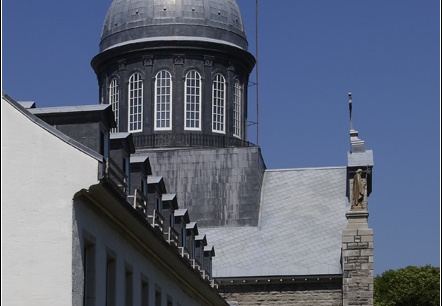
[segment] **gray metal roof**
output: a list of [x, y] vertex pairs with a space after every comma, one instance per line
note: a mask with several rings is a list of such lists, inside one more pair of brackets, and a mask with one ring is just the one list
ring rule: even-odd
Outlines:
[[172, 194], [162, 194], [162, 201], [169, 201], [176, 200], [176, 194], [174, 193]]
[[186, 209], [181, 208], [176, 210], [175, 209], [174, 216], [177, 217], [184, 217], [188, 216], [188, 210]]
[[207, 245], [207, 241], [206, 234], [200, 234], [202, 233], [198, 234], [199, 235], [195, 236], [195, 240], [198, 241], [200, 241], [204, 244], [202, 245], [205, 246]]
[[147, 180], [148, 184], [156, 184], [160, 183], [163, 179], [163, 177], [161, 176], [148, 176]]
[[186, 225], [186, 229], [190, 230], [194, 230], [197, 236], [199, 234], [198, 231], [198, 229], [197, 222], [192, 221], [187, 224]]
[[81, 112], [100, 111], [104, 110], [107, 108], [111, 108], [110, 104], [96, 104], [92, 105], [88, 105], [68, 106], [48, 107], [44, 108], [33, 108], [28, 110], [33, 114], [59, 113], [70, 113]]
[[142, 163], [146, 162], [149, 158], [147, 155], [131, 155], [130, 158], [130, 163]]
[[110, 135], [110, 139], [124, 139], [130, 136], [132, 134], [130, 133], [124, 132], [120, 132], [118, 133], [111, 133]]
[[349, 152], [348, 153], [348, 166], [350, 167], [354, 167], [361, 166], [359, 167], [373, 166], [374, 164], [373, 155], [373, 151], [371, 150], [365, 150], [367, 151], [355, 153]]
[[340, 262], [342, 240], [341, 233], [347, 223], [345, 214], [349, 209], [349, 204], [346, 195], [346, 167], [337, 168], [312, 168], [300, 169], [268, 170], [264, 173], [259, 226], [255, 227], [222, 227], [201, 229], [216, 247], [218, 255], [213, 262], [213, 277], [242, 277], [281, 276], [285, 275], [296, 276], [342, 274]]
[[25, 108], [28, 109], [37, 107], [36, 106], [35, 101], [16, 101]]
[[145, 0], [114, 0], [110, 6], [106, 15], [103, 26], [100, 45], [100, 52], [126, 42], [138, 39], [169, 36], [174, 37], [185, 37], [190, 36], [198, 40], [199, 37], [217, 39], [221, 42], [228, 42], [247, 50], [247, 42], [242, 19], [238, 5], [235, 0], [181, 0], [167, 1]]

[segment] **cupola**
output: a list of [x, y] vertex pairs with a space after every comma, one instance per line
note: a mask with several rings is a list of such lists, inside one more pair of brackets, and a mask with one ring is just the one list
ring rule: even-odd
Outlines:
[[250, 75], [256, 60], [247, 50], [248, 45], [239, 8], [235, 0], [182, 0], [166, 1], [144, 0], [113, 0], [105, 18], [98, 54], [93, 58], [91, 64], [98, 77], [100, 104], [111, 104], [117, 126], [112, 132], [132, 132], [136, 149], [183, 147], [211, 147], [244, 146], [250, 145], [247, 141], [247, 89]]

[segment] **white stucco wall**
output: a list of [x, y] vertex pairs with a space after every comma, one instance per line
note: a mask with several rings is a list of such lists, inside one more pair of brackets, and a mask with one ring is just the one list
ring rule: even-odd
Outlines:
[[72, 198], [77, 191], [97, 183], [98, 161], [45, 130], [25, 116], [2, 98], [1, 110], [2, 120], [2, 202], [1, 206], [2, 232], [2, 300], [5, 305], [72, 305]]
[[[173, 305], [182, 305], [205, 306], [195, 298], [192, 293], [187, 292], [182, 283], [169, 275], [162, 267], [155, 264], [153, 258], [144, 252], [141, 251], [140, 247], [133, 244], [133, 240], [129, 239], [130, 235], [125, 232], [127, 230], [118, 227], [111, 221], [105, 218], [90, 208], [91, 205], [83, 201], [78, 200], [75, 204], [75, 226], [79, 234], [79, 239], [84, 239], [85, 232], [94, 241], [96, 256], [95, 269], [96, 298], [95, 305], [106, 305], [105, 295], [106, 289], [106, 259], [109, 252], [115, 257], [116, 263], [116, 305], [125, 305], [125, 267], [130, 265], [133, 276], [133, 305], [141, 305], [141, 282], [142, 278], [148, 281], [149, 291], [149, 305], [155, 305], [155, 290], [160, 289], [162, 296], [162, 305], [166, 305], [168, 295], [173, 301]], [[78, 248], [77, 253], [83, 249]]]

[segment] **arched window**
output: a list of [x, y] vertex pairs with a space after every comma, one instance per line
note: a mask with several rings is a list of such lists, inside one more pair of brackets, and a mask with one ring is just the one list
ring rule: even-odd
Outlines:
[[212, 90], [212, 131], [215, 132], [225, 133], [225, 109], [226, 91], [225, 78], [220, 74], [216, 74], [214, 78]]
[[113, 133], [119, 132], [119, 84], [117, 79], [113, 78], [110, 83], [109, 88], [109, 104], [111, 104], [114, 117], [116, 124], [116, 128], [114, 128], [110, 131]]
[[171, 121], [172, 115], [172, 80], [171, 75], [167, 70], [163, 70], [158, 72], [155, 79], [155, 130], [170, 130], [172, 127]]
[[143, 106], [143, 85], [141, 76], [139, 73], [135, 73], [130, 76], [129, 80], [128, 91], [129, 108], [128, 115], [128, 121], [129, 125], [128, 130], [130, 132], [138, 132], [142, 131]]
[[185, 118], [184, 118], [186, 130], [200, 130], [201, 128], [200, 122], [201, 114], [201, 77], [199, 73], [195, 70], [191, 70], [186, 74], [185, 81]]
[[239, 81], [236, 79], [234, 85], [234, 107], [233, 112], [234, 110], [233, 119], [233, 132], [235, 137], [242, 138], [242, 114], [243, 94], [243, 90], [241, 85]]

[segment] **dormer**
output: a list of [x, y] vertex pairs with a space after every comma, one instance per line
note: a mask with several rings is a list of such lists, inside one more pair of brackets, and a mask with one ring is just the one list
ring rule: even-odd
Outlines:
[[164, 224], [165, 230], [164, 231], [165, 237], [168, 242], [178, 248], [180, 238], [178, 232], [174, 229], [175, 223], [175, 212], [178, 208], [178, 204], [176, 194], [163, 194], [162, 197], [163, 212]]
[[130, 156], [130, 173], [129, 182], [130, 180], [129, 192], [131, 203], [143, 216], [147, 216], [147, 208], [148, 200], [147, 196], [148, 190], [147, 181], [148, 175], [151, 175], [152, 173], [151, 167], [148, 156]]
[[112, 160], [107, 161], [106, 169], [112, 169], [111, 171], [114, 175], [113, 179], [120, 187], [121, 185], [125, 194], [129, 196], [130, 176], [130, 155], [135, 152], [135, 148], [133, 142], [132, 133], [112, 133], [110, 136], [110, 159]]
[[195, 237], [195, 250], [194, 257], [202, 269], [204, 266], [204, 247], [207, 246], [207, 242], [206, 235], [204, 234], [200, 234]]
[[173, 228], [175, 220], [174, 216], [174, 212], [178, 209], [178, 203], [177, 199], [176, 194], [163, 194], [162, 197], [162, 213], [165, 221], [165, 225], [170, 227]]
[[111, 106], [109, 105], [93, 105], [67, 106], [43, 108], [33, 108], [31, 104], [28, 111], [68, 136], [102, 155], [106, 158], [109, 156], [109, 139], [110, 129], [116, 126]]
[[202, 276], [205, 278], [211, 279], [212, 271], [212, 258], [215, 257], [215, 251], [214, 246], [205, 246], [204, 249], [204, 263], [203, 267], [204, 271], [208, 273], [209, 274], [208, 276], [204, 275]]
[[148, 176], [147, 182], [148, 186], [148, 196], [149, 200], [148, 207], [148, 213], [151, 214], [153, 210], [154, 210], [162, 214], [163, 207], [162, 202], [162, 195], [166, 193], [166, 189], [163, 178], [162, 176]]
[[187, 252], [187, 256], [189, 260], [189, 253], [186, 248], [187, 231], [186, 227], [189, 222], [190, 222], [188, 210], [184, 208], [180, 208], [180, 209], [175, 210], [175, 222], [174, 227], [177, 233], [179, 234], [178, 245], [181, 251], [181, 255], [184, 257]]
[[195, 238], [198, 234], [198, 231], [197, 222], [189, 222], [186, 226], [186, 245], [189, 252], [190, 258], [193, 259], [195, 258], [196, 249]]
[[135, 189], [139, 191], [144, 195], [147, 196], [148, 192], [148, 187], [147, 180], [148, 176], [152, 174], [151, 165], [148, 156], [130, 156], [130, 180], [131, 184], [129, 189], [131, 194], [135, 193]]

